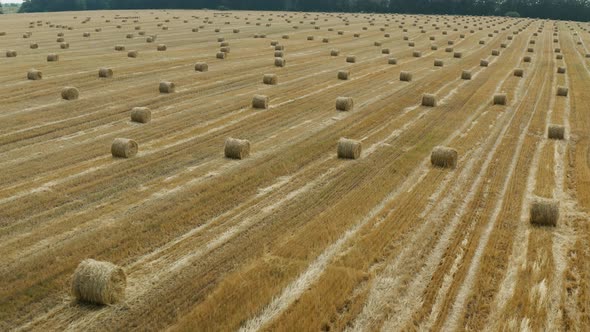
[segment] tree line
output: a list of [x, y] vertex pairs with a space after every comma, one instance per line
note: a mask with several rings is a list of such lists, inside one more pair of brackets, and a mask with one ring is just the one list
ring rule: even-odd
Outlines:
[[19, 12], [35, 12], [112, 9], [195, 9], [206, 8], [220, 10], [279, 10], [333, 12], [366, 12], [389, 13], [434, 14], [465, 15], [501, 15], [586, 21], [590, 20], [590, 0], [25, 0], [21, 7]]

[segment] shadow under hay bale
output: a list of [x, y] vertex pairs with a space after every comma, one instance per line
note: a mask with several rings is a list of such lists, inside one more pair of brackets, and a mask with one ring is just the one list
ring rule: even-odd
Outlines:
[[533, 202], [531, 203], [530, 210], [530, 223], [534, 225], [541, 226], [551, 226], [556, 227], [559, 219], [559, 203], [557, 200], [543, 199], [538, 198]]
[[452, 148], [440, 146], [436, 146], [433, 150], [431, 154], [431, 164], [436, 167], [447, 168], [455, 168], [457, 164], [458, 158], [458, 152]]
[[360, 141], [344, 138], [340, 138], [337, 148], [337, 157], [341, 159], [357, 159], [360, 157], [362, 150], [362, 146]]
[[113, 157], [122, 158], [128, 158], [132, 157], [136, 155], [138, 151], [138, 144], [134, 140], [125, 138], [116, 138], [113, 142], [111, 148], [111, 152]]
[[225, 140], [224, 153], [226, 158], [235, 159], [243, 159], [248, 157], [250, 153], [250, 141], [246, 140], [232, 138], [228, 138]]
[[91, 259], [86, 259], [79, 264], [74, 273], [71, 285], [71, 290], [72, 294], [78, 301], [102, 305], [114, 304], [124, 299], [125, 295], [126, 281], [126, 276], [122, 268], [111, 263], [107, 262], [98, 261]]

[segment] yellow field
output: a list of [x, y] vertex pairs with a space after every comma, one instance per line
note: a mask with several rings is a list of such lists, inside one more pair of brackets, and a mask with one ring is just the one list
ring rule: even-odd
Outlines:
[[[476, 17], [258, 12], [171, 11], [123, 11], [5, 15], [0, 18], [0, 86], [0, 330], [75, 331], [167, 330], [172, 331], [267, 331], [528, 330], [590, 330], [590, 68], [588, 23]], [[121, 265], [127, 276], [126, 299], [108, 307], [76, 302], [69, 290], [72, 276], [80, 261], [89, 258]], [[531, 204], [541, 197], [559, 202], [560, 217], [555, 227], [530, 224]], [[435, 146], [449, 146], [458, 152], [457, 168], [433, 167], [430, 157]], [[250, 156], [241, 160], [224, 158], [224, 141], [230, 137], [250, 140]], [[115, 138], [129, 138], [139, 143], [139, 154], [128, 159], [111, 157], [111, 144]], [[359, 159], [338, 159], [336, 152], [340, 137], [362, 141], [362, 153]], [[144, 125], [129, 121], [133, 107], [149, 107], [153, 119]], [[547, 128], [551, 123], [565, 127], [564, 140], [548, 139]], [[336, 97], [353, 97], [353, 110], [336, 111]], [[276, 67], [273, 40], [284, 47], [285, 67]], [[252, 109], [253, 95], [269, 96], [269, 109]], [[63, 100], [60, 93], [65, 86], [78, 88], [78, 100]], [[175, 82], [176, 93], [159, 93], [161, 81]], [[436, 95], [436, 107], [421, 106], [424, 93]], [[222, 36], [230, 49], [226, 59], [217, 59]], [[27, 72], [32, 68], [42, 71], [42, 80], [27, 80]], [[263, 85], [264, 74], [277, 74], [278, 85]], [[507, 95], [506, 105], [494, 105], [492, 99], [501, 92]], [[102, 67], [113, 69], [112, 78], [97, 77]], [[413, 74], [410, 82], [399, 81], [401, 70]], [[57, 39], [60, 31], [70, 48], [62, 50]], [[194, 71], [197, 62], [208, 63], [208, 72]], [[339, 70], [350, 70], [349, 80], [338, 80]], [[567, 96], [557, 96], [560, 85], [569, 89]], [[461, 79], [463, 70], [471, 70], [471, 80]], [[47, 62], [50, 52], [59, 55], [59, 61]], [[16, 50], [16, 57], [3, 57], [7, 50]], [[126, 56], [129, 50], [139, 51], [136, 59]], [[513, 75], [516, 68], [523, 69], [523, 78]], [[354, 54], [356, 63], [345, 61]]]

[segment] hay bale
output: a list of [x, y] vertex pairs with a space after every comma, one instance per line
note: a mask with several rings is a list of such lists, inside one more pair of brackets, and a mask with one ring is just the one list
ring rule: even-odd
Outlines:
[[556, 54], [556, 59], [558, 60], [562, 60], [563, 59], [563, 55], [561, 54]]
[[51, 53], [53, 54], [48, 54], [47, 59], [48, 62], [54, 62], [59, 61], [59, 55], [55, 54]]
[[137, 58], [138, 56], [138, 51], [134, 50], [132, 50], [128, 52], [128, 57], [133, 58]]
[[397, 63], [397, 59], [392, 57], [390, 58], [388, 58], [388, 64], [391, 65], [396, 65]]
[[99, 70], [99, 74], [98, 74], [100, 78], [112, 78], [113, 74], [113, 70], [109, 68], [100, 68]]
[[557, 96], [564, 96], [564, 97], [568, 95], [568, 87], [558, 86], [557, 91]]
[[381, 53], [384, 54], [390, 54], [390, 49], [386, 48], [385, 48], [381, 50]]
[[565, 138], [565, 127], [560, 125], [552, 124], [551, 123], [548, 127], [548, 137], [549, 139], [562, 140]]
[[27, 74], [27, 79], [30, 80], [41, 80], [42, 78], [42, 72], [38, 70], [34, 69], [30, 69]]
[[566, 70], [566, 68], [561, 66], [559, 66], [557, 70], [557, 73], [560, 74], [565, 74]]
[[248, 157], [250, 153], [250, 142], [247, 140], [231, 138], [232, 137], [225, 139], [224, 153], [226, 158], [235, 159], [243, 159]]
[[159, 44], [157, 47], [157, 51], [165, 51], [167, 50], [167, 46], [164, 44]]
[[481, 59], [480, 62], [480, 66], [483, 67], [488, 67], [489, 63], [489, 61], [485, 59]]
[[30, 45], [30, 49], [38, 49], [39, 47], [38, 43], [31, 43]]
[[263, 77], [263, 84], [270, 85], [274, 85], [278, 84], [278, 76], [275, 74], [265, 74]]
[[523, 77], [524, 73], [524, 70], [520, 68], [515, 68], [517, 69], [514, 69], [513, 75], [517, 77]]
[[17, 56], [17, 52], [14, 50], [7, 50], [6, 53], [6, 57], [15, 57]]
[[285, 67], [286, 65], [286, 60], [283, 58], [276, 57], [274, 61], [274, 65], [277, 67]]
[[339, 70], [337, 76], [338, 79], [341, 80], [348, 80], [350, 75], [350, 71], [346, 70]]
[[435, 59], [434, 62], [434, 66], [437, 67], [443, 67], [444, 65], [444, 64], [443, 60], [439, 59]]
[[221, 52], [217, 52], [216, 54], [216, 58], [219, 59], [225, 59], [227, 55], [227, 53]]
[[527, 56], [523, 57], [523, 62], [528, 63], [529, 63], [533, 60], [532, 59], [530, 56]]
[[422, 57], [422, 52], [418, 51], [414, 51], [413, 53], [413, 57], [418, 57], [416, 58]]
[[471, 80], [472, 76], [472, 75], [471, 71], [467, 70], [463, 70], [461, 75], [461, 79], [466, 80]]
[[495, 94], [493, 98], [493, 105], [506, 105], [507, 103], [507, 95], [503, 93], [499, 93], [501, 94]]
[[207, 72], [208, 70], [208, 64], [203, 62], [199, 62], [195, 64], [195, 71], [202, 72]]
[[116, 45], [114, 49], [117, 51], [123, 51], [125, 50], [125, 46], [121, 45]]
[[458, 152], [454, 149], [447, 147], [442, 146], [438, 146], [433, 149], [431, 156], [431, 164], [436, 167], [447, 168], [455, 168], [457, 164], [458, 158]]
[[268, 109], [269, 99], [269, 97], [264, 95], [254, 95], [253, 99], [252, 100], [252, 108], [257, 109]]
[[229, 53], [230, 53], [230, 47], [229, 47], [225, 46], [227, 47], [222, 47], [220, 48], [220, 52]]
[[551, 226], [556, 227], [559, 219], [559, 203], [557, 200], [553, 200], [537, 198], [531, 203], [530, 210], [530, 223], [534, 225], [541, 226]]
[[103, 305], [116, 303], [122, 300], [125, 296], [126, 280], [126, 276], [122, 268], [111, 263], [107, 262], [98, 261], [91, 259], [86, 259], [79, 264], [74, 273], [71, 285], [71, 294], [79, 301]]
[[422, 106], [431, 107], [435, 107], [437, 104], [437, 100], [435, 95], [434, 94], [430, 94], [424, 93], [422, 99]]
[[60, 46], [61, 49], [69, 49], [69, 43], [61, 43]]
[[146, 38], [146, 42], [149, 43], [151, 43], [155, 41], [156, 40], [152, 37], [150, 36]]
[[131, 111], [131, 120], [132, 122], [143, 123], [147, 123], [151, 121], [151, 111], [149, 108], [145, 107], [134, 107]]
[[352, 55], [346, 57], [346, 62], [349, 63], [356, 63], [356, 56]]
[[166, 81], [162, 81], [159, 85], [159, 92], [162, 93], [174, 93], [175, 91], [175, 83]]
[[78, 99], [79, 95], [79, 92], [77, 88], [73, 87], [64, 87], [61, 92], [61, 95], [62, 99], [69, 100], [74, 100]]
[[274, 56], [275, 58], [279, 57], [277, 58], [282, 58], [284, 56], [284, 52], [282, 51], [276, 51], [274, 52]]
[[405, 71], [401, 71], [400, 74], [400, 81], [403, 81], [408, 82], [412, 81], [412, 74], [409, 72]]
[[496, 49], [493, 49], [491, 55], [494, 56], [498, 56], [500, 55], [500, 51]]
[[336, 100], [336, 110], [341, 111], [352, 111], [354, 106], [354, 102], [352, 97], [337, 97]]
[[84, 32], [83, 35], [83, 37], [88, 38], [86, 37], [90, 37], [90, 33], [88, 32]]
[[343, 159], [357, 159], [360, 157], [362, 150], [362, 146], [360, 141], [344, 138], [340, 138], [338, 142], [337, 151], [337, 157]]
[[111, 152], [113, 157], [124, 158], [128, 158], [132, 157], [136, 155], [138, 151], [138, 144], [134, 140], [125, 138], [116, 138], [113, 142], [111, 148]]
[[336, 49], [332, 49], [330, 53], [331, 56], [339, 56], [340, 51]]
[[534, 49], [532, 48], [528, 48], [527, 51], [529, 53], [534, 53]]

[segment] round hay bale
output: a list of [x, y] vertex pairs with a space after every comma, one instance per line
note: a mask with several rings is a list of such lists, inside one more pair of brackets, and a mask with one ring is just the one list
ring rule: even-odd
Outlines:
[[284, 45], [275, 45], [275, 51], [284, 51], [285, 49]]
[[493, 98], [493, 105], [506, 105], [507, 101], [507, 95], [503, 93], [499, 94], [495, 94]]
[[344, 138], [340, 138], [338, 142], [337, 151], [337, 157], [343, 159], [357, 159], [360, 157], [362, 150], [362, 146], [360, 141]]
[[346, 70], [339, 70], [337, 76], [338, 79], [341, 80], [348, 80], [350, 75], [350, 71]]
[[167, 46], [164, 44], [159, 44], [157, 47], [157, 51], [165, 51], [167, 50]]
[[226, 158], [235, 159], [243, 159], [248, 157], [250, 153], [250, 142], [247, 140], [231, 138], [232, 137], [225, 139], [224, 153]]
[[254, 95], [253, 99], [252, 100], [252, 108], [257, 109], [268, 109], [269, 99], [269, 97], [264, 95]]
[[418, 51], [414, 51], [413, 53], [413, 57], [418, 57], [416, 58], [422, 57], [422, 52]]
[[493, 49], [491, 55], [494, 56], [498, 56], [500, 55], [500, 51], [496, 49]]
[[354, 102], [352, 97], [337, 97], [336, 100], [336, 110], [341, 111], [352, 111], [354, 106]]
[[116, 303], [122, 300], [125, 296], [126, 280], [126, 276], [122, 268], [111, 263], [107, 262], [98, 261], [91, 259], [86, 259], [79, 264], [74, 273], [71, 286], [72, 295], [79, 301], [103, 305]]
[[331, 56], [339, 56], [340, 52], [340, 51], [336, 49], [332, 49], [330, 53]]
[[109, 68], [101, 68], [100, 67], [98, 76], [101, 78], [112, 78], [113, 74], [113, 70]]
[[443, 60], [439, 59], [435, 59], [434, 62], [434, 66], [437, 67], [443, 67], [444, 65], [444, 64]]
[[461, 79], [466, 80], [471, 80], [472, 76], [472, 75], [471, 71], [467, 70], [463, 70], [461, 75]]
[[515, 68], [517, 69], [514, 69], [513, 75], [517, 77], [523, 77], [524, 73], [524, 70], [520, 68]]
[[61, 49], [69, 49], [69, 43], [61, 43], [60, 46]]
[[134, 140], [125, 138], [116, 138], [113, 142], [111, 148], [111, 152], [113, 157], [122, 158], [128, 158], [132, 157], [136, 155], [138, 151], [138, 144]]
[[534, 49], [532, 48], [528, 48], [527, 51], [529, 53], [534, 53]]
[[462, 58], [462, 52], [454, 52], [454, 58]]
[[278, 78], [276, 74], [265, 74], [263, 77], [263, 84], [270, 85], [274, 85], [278, 84]]
[[445, 47], [445, 52], [448, 53], [450, 53], [454, 51], [454, 48], [452, 47], [447, 47], [446, 49]]
[[195, 71], [202, 72], [207, 72], [208, 70], [208, 64], [203, 62], [199, 62], [195, 64]]
[[410, 47], [415, 47], [415, 42], [409, 42], [408, 45]]
[[541, 226], [551, 226], [555, 227], [559, 219], [559, 201], [546, 199], [537, 198], [531, 203], [530, 210], [530, 223], [534, 225]]
[[216, 58], [219, 59], [226, 59], [227, 53], [221, 52], [217, 52], [216, 54]]
[[137, 58], [138, 56], [138, 51], [134, 50], [130, 50], [128, 53], [128, 57], [131, 58]]
[[523, 58], [523, 62], [528, 63], [530, 63], [532, 59], [530, 56], [526, 56], [524, 57]]
[[284, 56], [284, 52], [282, 51], [275, 51], [274, 53], [274, 57], [277, 58], [282, 58]]
[[322, 41], [324, 43], [329, 43], [329, 39], [327, 38], [323, 38]]
[[480, 62], [480, 66], [483, 67], [488, 67], [489, 63], [489, 61], [485, 59], [481, 59]]
[[58, 37], [60, 38], [57, 38], [56, 42], [60, 43], [65, 41], [66, 40], [62, 37]]
[[480, 40], [479, 43], [480, 45], [484, 45], [485, 44], [485, 40]]
[[458, 158], [458, 152], [454, 149], [447, 147], [442, 146], [438, 146], [433, 149], [431, 156], [431, 164], [436, 167], [447, 168], [455, 168], [457, 164]]
[[286, 65], [286, 60], [283, 58], [276, 57], [274, 61], [274, 65], [277, 67], [285, 67]]
[[558, 60], [562, 60], [563, 59], [563, 55], [561, 54], [556, 54], [556, 59]]
[[75, 100], [79, 98], [79, 91], [77, 88], [73, 87], [64, 87], [61, 92], [61, 95], [62, 99], [69, 100]]
[[422, 101], [422, 106], [431, 107], [435, 107], [437, 104], [437, 100], [435, 95], [433, 94], [423, 94]]
[[388, 64], [391, 65], [396, 65], [397, 63], [397, 59], [392, 57], [390, 58], [388, 58]]
[[390, 49], [386, 48], [385, 48], [381, 50], [381, 53], [384, 54], [390, 54]]
[[123, 51], [125, 50], [125, 46], [121, 45], [116, 45], [114, 49], [117, 51]]
[[226, 47], [221, 47], [220, 50], [220, 52], [229, 53], [230, 53], [230, 47], [224, 46]]
[[562, 140], [565, 138], [565, 127], [560, 125], [552, 124], [551, 123], [548, 127], [548, 137], [549, 139]]
[[566, 70], [566, 68], [561, 66], [559, 66], [557, 70], [557, 73], [560, 74], [565, 74]]
[[30, 69], [27, 74], [27, 79], [30, 80], [41, 80], [42, 78], [42, 72], [39, 70], [34, 69]]
[[349, 63], [356, 63], [356, 56], [352, 55], [350, 55], [346, 57], [346, 62]]
[[314, 40], [314, 36], [307, 36], [307, 40], [309, 41], [313, 41]]
[[134, 107], [131, 111], [131, 120], [132, 122], [143, 123], [147, 123], [151, 121], [151, 111], [149, 108], [145, 107]]
[[568, 94], [568, 88], [563, 86], [558, 86], [557, 90], [557, 94], [558, 96], [562, 96], [566, 97]]
[[400, 81], [410, 82], [412, 79], [412, 74], [409, 72], [405, 71], [401, 71], [400, 74]]
[[84, 32], [83, 35], [83, 37], [87, 37], [85, 38], [90, 37], [90, 33], [88, 32]]
[[147, 37], [146, 40], [147, 43], [152, 43], [154, 42], [154, 38], [150, 36], [151, 37]]
[[175, 91], [175, 83], [166, 81], [162, 81], [159, 85], [159, 92], [162, 93], [174, 93]]
[[38, 49], [39, 47], [38, 43], [31, 43], [30, 45], [30, 49]]
[[54, 62], [59, 61], [59, 55], [57, 54], [55, 54], [51, 53], [53, 54], [48, 54], [47, 57], [47, 61], [50, 62]]
[[14, 50], [7, 50], [6, 53], [6, 57], [15, 57], [17, 56], [17, 52]]
[[434, 51], [438, 50], [438, 46], [436, 45], [431, 45], [430, 49], [433, 51]]

